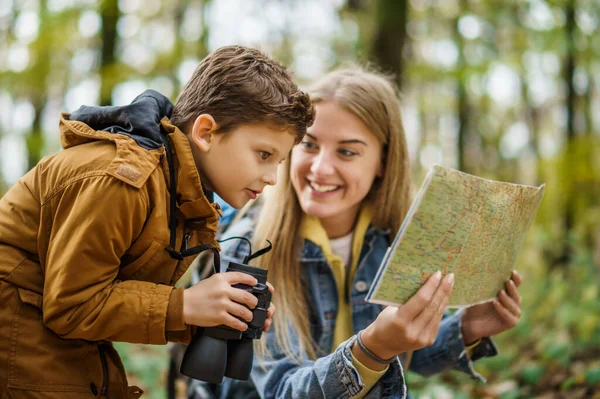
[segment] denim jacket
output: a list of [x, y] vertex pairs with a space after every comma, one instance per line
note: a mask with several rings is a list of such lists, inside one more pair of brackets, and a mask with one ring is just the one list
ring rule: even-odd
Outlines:
[[[277, 344], [273, 327], [262, 336], [272, 357], [260, 360], [255, 358], [250, 382], [231, 380], [226, 378], [217, 390], [217, 398], [350, 398], [360, 392], [363, 385], [360, 375], [353, 365], [350, 349], [356, 339], [356, 334], [373, 322], [384, 307], [364, 301], [389, 244], [388, 232], [370, 225], [366, 233], [350, 294], [354, 335], [332, 351], [338, 296], [335, 278], [320, 248], [310, 241], [306, 240], [301, 254], [300, 261], [309, 300], [309, 317], [312, 337], [319, 349], [318, 360], [309, 360], [304, 352], [298, 354], [304, 361], [300, 366], [287, 358]], [[485, 381], [473, 368], [473, 360], [496, 355], [498, 350], [489, 338], [484, 338], [479, 345], [471, 350], [471, 357], [467, 354], [461, 332], [461, 310], [452, 315], [446, 314], [442, 321], [434, 344], [413, 353], [409, 369], [426, 376], [450, 369], [462, 371], [481, 381]], [[408, 398], [403, 372], [406, 356], [401, 356], [399, 361], [392, 364], [386, 372], [364, 398]], [[248, 244], [242, 240], [231, 240], [222, 244], [222, 272], [226, 269], [229, 261], [239, 261], [249, 252]], [[235, 236], [251, 238], [254, 222], [247, 216], [231, 227], [223, 238]], [[291, 330], [292, 347], [298, 347], [296, 335]], [[280, 314], [274, 317], [286, 317]]]

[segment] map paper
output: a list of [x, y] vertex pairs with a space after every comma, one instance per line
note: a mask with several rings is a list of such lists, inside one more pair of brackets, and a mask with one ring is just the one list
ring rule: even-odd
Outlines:
[[390, 305], [399, 305], [408, 301], [433, 273], [439, 270], [444, 274], [455, 273], [455, 280], [453, 290], [448, 307], [457, 308], [493, 300], [510, 276], [527, 231], [534, 218], [543, 194], [544, 186], [536, 187], [487, 180], [435, 164], [429, 172], [392, 244], [382, 262], [375, 280], [366, 298], [369, 302]]

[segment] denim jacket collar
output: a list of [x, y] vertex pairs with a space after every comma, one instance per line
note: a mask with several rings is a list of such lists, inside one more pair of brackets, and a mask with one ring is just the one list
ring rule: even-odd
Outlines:
[[[319, 261], [326, 261], [325, 257], [321, 249], [313, 242], [308, 239], [304, 239], [304, 245], [302, 249], [302, 253], [300, 258], [300, 262]], [[384, 236], [388, 236], [390, 232], [389, 228], [384, 229], [380, 228], [370, 225], [365, 235], [363, 245], [371, 245], [373, 241], [380, 237]]]

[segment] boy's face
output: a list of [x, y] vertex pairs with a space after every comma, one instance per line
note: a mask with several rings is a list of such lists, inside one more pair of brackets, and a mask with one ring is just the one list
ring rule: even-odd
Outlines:
[[194, 157], [202, 182], [207, 189], [216, 192], [222, 199], [235, 208], [242, 208], [250, 199], [256, 199], [266, 185], [274, 185], [277, 180], [277, 171], [280, 164], [288, 155], [294, 145], [295, 133], [267, 124], [242, 125], [225, 133], [216, 133], [216, 124], [210, 115], [202, 115], [197, 118], [191, 131], [188, 135]]

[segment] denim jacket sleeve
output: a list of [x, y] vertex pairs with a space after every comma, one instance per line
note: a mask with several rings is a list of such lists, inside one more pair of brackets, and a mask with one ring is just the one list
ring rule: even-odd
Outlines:
[[454, 369], [465, 373], [469, 375], [474, 379], [485, 382], [485, 378], [476, 372], [472, 363], [482, 357], [488, 357], [495, 356], [498, 352], [497, 348], [490, 338], [483, 338], [480, 344], [471, 350], [471, 356], [469, 356], [464, 344], [461, 327], [462, 311], [461, 310], [452, 315], [445, 314], [440, 326], [436, 339], [433, 345], [414, 352], [409, 368], [410, 370], [425, 376], [429, 376], [450, 369]]
[[[355, 336], [343, 343], [331, 354], [315, 360], [309, 360], [305, 352], [294, 354], [302, 360], [300, 365], [288, 357], [277, 344], [273, 325], [270, 330], [263, 335], [269, 353], [265, 359], [254, 359], [251, 379], [259, 394], [263, 398], [350, 398], [360, 392], [364, 385], [362, 380], [352, 361], [351, 348], [356, 338]], [[405, 399], [407, 393], [401, 364], [397, 360], [364, 397], [369, 398]], [[242, 240], [223, 242], [221, 270], [225, 269], [229, 261], [242, 259], [248, 252], [248, 243]], [[227, 236], [239, 236], [251, 238], [251, 222], [244, 218], [227, 232]], [[291, 348], [299, 348], [298, 339], [290, 326]], [[233, 392], [223, 392], [225, 398]]]
[[[262, 398], [351, 398], [359, 393], [364, 385], [362, 380], [352, 361], [351, 348], [357, 338], [354, 336], [340, 345], [332, 354], [319, 358], [315, 361], [307, 359], [305, 352], [296, 354], [302, 359], [300, 364], [293, 361], [285, 355], [275, 342], [275, 333], [271, 330], [261, 338], [266, 340], [269, 355], [266, 359], [255, 360], [251, 377], [254, 384]], [[402, 399], [406, 398], [406, 389], [401, 363], [398, 361], [390, 365], [388, 370], [364, 397], [369, 398], [389, 398]], [[299, 348], [298, 341], [292, 331], [292, 348]]]

